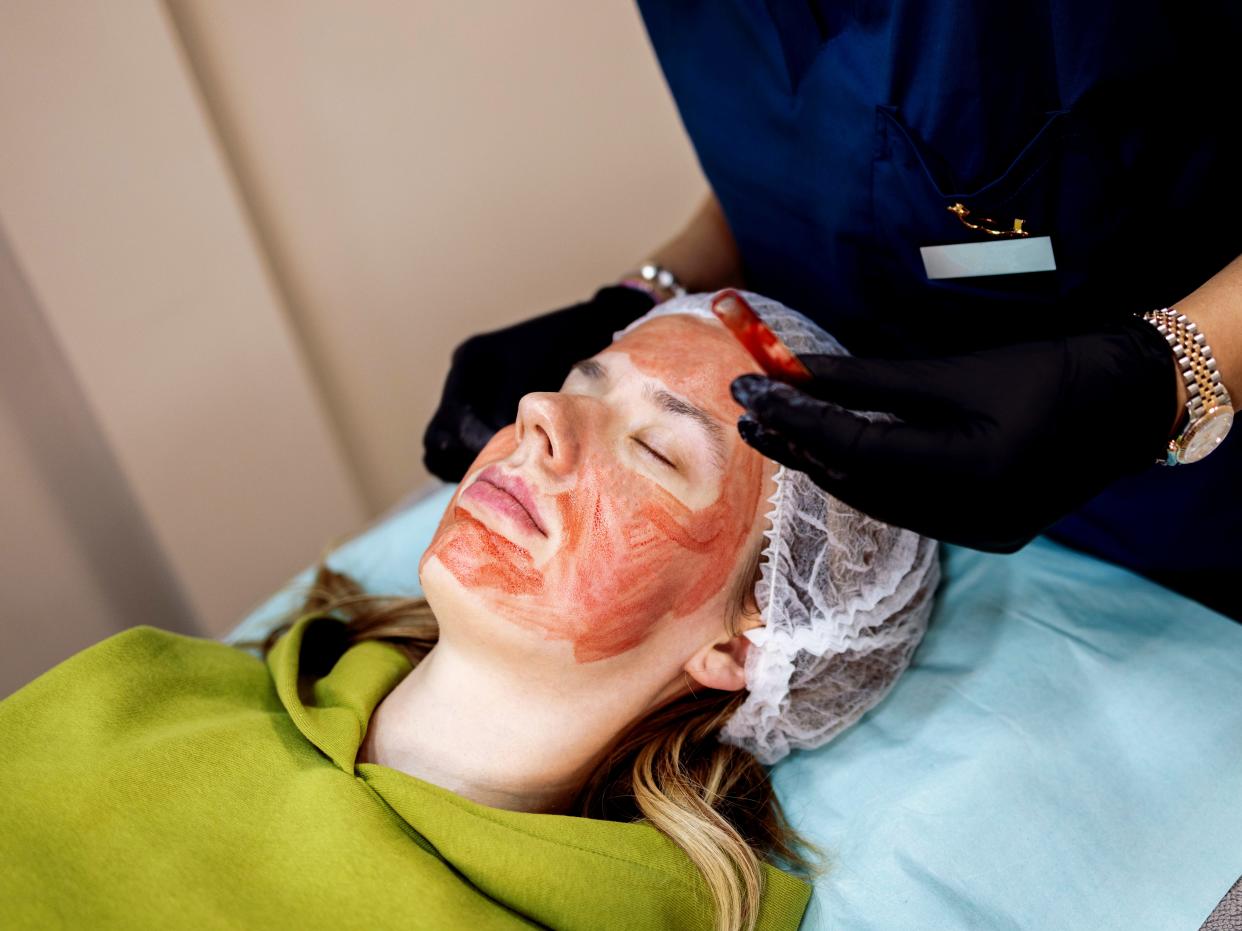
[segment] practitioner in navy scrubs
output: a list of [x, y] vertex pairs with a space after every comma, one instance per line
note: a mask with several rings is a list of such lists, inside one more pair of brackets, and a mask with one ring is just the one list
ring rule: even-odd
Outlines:
[[[651, 255], [650, 263], [581, 303], [466, 341], [457, 349], [441, 403], [425, 435], [426, 464], [445, 480], [456, 480], [492, 432], [511, 421], [522, 393], [556, 389], [570, 364], [605, 347], [612, 332], [672, 293], [743, 285], [815, 317], [855, 358], [809, 358], [816, 380], [798, 390], [755, 375], [734, 381], [742, 436], [763, 453], [809, 474], [838, 498], [891, 523], [983, 551], [1012, 552], [1040, 533], [1126, 566], [1242, 620], [1242, 544], [1242, 427], [1230, 431], [1234, 403], [1242, 404], [1242, 159], [1230, 145], [1242, 82], [1233, 74], [1242, 42], [1242, 6], [1234, 0], [1186, 4], [1107, 0], [1092, 3], [775, 0], [638, 0], [648, 33], [713, 193], [680, 234]], [[868, 422], [847, 410], [888, 410], [898, 421]]]

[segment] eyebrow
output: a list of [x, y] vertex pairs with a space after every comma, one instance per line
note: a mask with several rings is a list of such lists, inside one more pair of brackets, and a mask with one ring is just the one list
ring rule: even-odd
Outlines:
[[592, 359], [586, 359], [574, 363], [570, 371], [577, 370], [586, 376], [593, 379], [602, 379], [606, 377], [606, 372], [602, 364]]
[[[665, 412], [690, 419], [706, 433], [710, 444], [714, 462], [720, 470], [724, 472], [726, 459], [723, 426], [719, 421], [704, 410], [674, 395], [666, 390], [648, 383], [644, 385], [643, 395]], [[607, 377], [607, 372], [602, 364], [592, 358], [574, 363], [572, 369], [580, 372], [588, 378], [601, 380]]]

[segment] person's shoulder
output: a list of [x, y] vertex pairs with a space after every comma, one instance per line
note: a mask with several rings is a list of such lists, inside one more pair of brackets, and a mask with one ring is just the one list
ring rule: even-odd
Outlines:
[[85, 651], [115, 652], [182, 653], [213, 652], [240, 653], [229, 645], [201, 636], [184, 634], [147, 624], [139, 624], [110, 635]]
[[85, 727], [85, 721], [116, 738], [117, 721], [135, 722], [197, 714], [237, 705], [268, 707], [275, 703], [264, 663], [249, 654], [213, 640], [176, 633], [149, 625], [138, 625], [116, 633], [64, 659], [0, 701], [0, 732], [25, 727]]
[[145, 624], [124, 629], [74, 654], [44, 674], [40, 679], [71, 677], [79, 682], [106, 680], [124, 680], [154, 686], [160, 681], [173, 682], [186, 678], [195, 679], [207, 676], [216, 679], [234, 673], [252, 672], [251, 667], [262, 667], [263, 663], [250, 654], [224, 643], [203, 637], [188, 635]]

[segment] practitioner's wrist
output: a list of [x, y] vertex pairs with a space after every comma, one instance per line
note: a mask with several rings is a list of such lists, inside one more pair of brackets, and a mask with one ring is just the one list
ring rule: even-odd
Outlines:
[[656, 262], [648, 261], [639, 268], [624, 275], [617, 283], [621, 285], [644, 291], [650, 295], [656, 304], [660, 303], [685, 294], [686, 289], [672, 270]]
[[[1199, 331], [1196, 322], [1172, 307], [1149, 311], [1142, 318], [1155, 327], [1171, 349], [1176, 368], [1177, 399], [1179, 407], [1165, 458], [1159, 461], [1167, 465], [1196, 462], [1215, 449], [1231, 428], [1234, 414], [1232, 399], [1223, 383], [1213, 354], [1204, 334]], [[1183, 428], [1183, 410], [1186, 422]]]

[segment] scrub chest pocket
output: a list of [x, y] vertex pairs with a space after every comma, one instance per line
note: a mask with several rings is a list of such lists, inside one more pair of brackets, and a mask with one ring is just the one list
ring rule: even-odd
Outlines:
[[[951, 160], [929, 149], [905, 121], [898, 106], [876, 105], [872, 184], [874, 248], [867, 253], [870, 307], [912, 335], [927, 351], [958, 352], [991, 344], [1065, 331], [1068, 327], [1065, 315], [1034, 312], [1056, 306], [1066, 310], [1085, 294], [1087, 281], [1098, 261], [1098, 253], [1116, 243], [1123, 212], [1116, 207], [1125, 200], [1122, 174], [1099, 136], [1074, 109], [1050, 110], [1039, 128], [1000, 171], [982, 183], [960, 188]], [[1018, 217], [1031, 237], [1050, 236], [1056, 270], [929, 280], [919, 251], [921, 246], [1004, 241], [999, 237], [968, 227], [948, 208], [957, 203], [968, 209], [972, 223], [988, 217], [995, 228], [1010, 229]], [[1109, 315], [1103, 308], [1086, 313]]]

